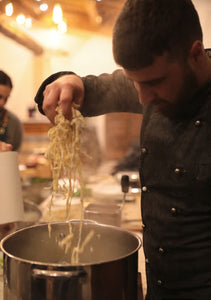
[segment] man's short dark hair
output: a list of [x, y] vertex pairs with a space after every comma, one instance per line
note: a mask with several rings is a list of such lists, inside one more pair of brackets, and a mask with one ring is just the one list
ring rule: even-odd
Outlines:
[[0, 71], [0, 84], [2, 85], [9, 86], [12, 90], [13, 85], [12, 84], [11, 78], [4, 72], [1, 70]]
[[121, 11], [114, 27], [113, 36], [113, 52], [116, 63], [126, 69], [137, 69], [148, 66], [152, 64], [156, 56], [160, 56], [164, 54], [164, 52], [169, 52], [172, 58], [177, 58], [186, 59], [189, 51], [194, 41], [203, 39], [201, 27], [198, 14], [191, 0], [127, 0]]

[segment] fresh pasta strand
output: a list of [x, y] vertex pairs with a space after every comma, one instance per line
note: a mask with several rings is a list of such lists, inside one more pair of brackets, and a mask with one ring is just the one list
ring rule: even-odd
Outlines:
[[[81, 129], [85, 122], [84, 118], [78, 110], [72, 107], [72, 120], [70, 121], [63, 116], [60, 106], [56, 108], [57, 114], [55, 118], [55, 126], [51, 128], [48, 132], [50, 142], [46, 154], [46, 158], [48, 159], [53, 178], [52, 189], [52, 195], [49, 207], [49, 214], [50, 214], [53, 201], [56, 193], [62, 193], [66, 200], [66, 221], [69, 221], [71, 202], [73, 196], [76, 178], [79, 178], [81, 189], [81, 222], [83, 218], [84, 210], [84, 183], [82, 174], [81, 151], [81, 142], [80, 137], [81, 133]], [[66, 253], [71, 246], [71, 241], [73, 237], [71, 222], [69, 222], [69, 234], [58, 244], [65, 249]], [[78, 245], [73, 250], [74, 255], [73, 256], [72, 263], [78, 263], [78, 256], [81, 251], [80, 247], [82, 231], [82, 222], [80, 223]], [[49, 222], [48, 228], [50, 237], [51, 235], [51, 223]], [[62, 178], [67, 178], [68, 184], [64, 181], [61, 181]]]
[[[81, 128], [85, 121], [83, 117], [79, 111], [73, 108], [72, 109], [72, 120], [70, 121], [66, 119], [63, 115], [60, 107], [58, 106], [56, 110], [58, 114], [56, 115], [55, 120], [55, 126], [50, 129], [48, 133], [50, 143], [46, 153], [46, 158], [48, 159], [52, 173], [53, 180], [53, 184], [52, 203], [53, 199], [55, 193], [61, 193], [65, 195], [66, 199], [72, 198], [74, 191], [74, 184], [77, 174], [83, 189], [83, 178], [81, 168], [81, 143], [80, 138], [81, 132]], [[63, 178], [68, 178], [68, 188], [65, 183], [61, 184], [58, 180]], [[69, 202], [67, 200], [67, 205]]]

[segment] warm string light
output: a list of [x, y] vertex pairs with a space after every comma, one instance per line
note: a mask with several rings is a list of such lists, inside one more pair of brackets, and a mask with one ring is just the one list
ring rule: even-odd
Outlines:
[[62, 22], [63, 20], [63, 14], [61, 6], [58, 4], [56, 4], [53, 9], [53, 20], [55, 24], [58, 24]]
[[[53, 14], [52, 18], [54, 23], [57, 25], [57, 29], [59, 33], [63, 33], [62, 34], [67, 32], [67, 25], [63, 18], [63, 12], [60, 4], [55, 4], [53, 10]], [[18, 23], [16, 24], [23, 25], [27, 28], [31, 28], [32, 24], [32, 18], [26, 18], [24, 14], [22, 13], [16, 17], [16, 22]], [[5, 12], [6, 16], [11, 17], [14, 13], [14, 9], [13, 4], [14, 3], [10, 2], [5, 6]], [[42, 2], [39, 6], [39, 7], [42, 12], [44, 12], [48, 10], [48, 5], [46, 2]], [[41, 2], [41, 0], [36, 0], [37, 2]]]
[[25, 20], [25, 24], [26, 28], [31, 28], [32, 26], [32, 19], [30, 18], [26, 18]]
[[5, 14], [8, 16], [12, 16], [13, 14], [13, 4], [12, 3], [8, 3], [5, 7]]
[[23, 25], [27, 28], [31, 28], [32, 24], [32, 19], [30, 18], [26, 18], [23, 14], [19, 14], [16, 18], [16, 21], [18, 25]]
[[46, 3], [42, 3], [40, 6], [40, 10], [44, 12], [48, 10], [48, 4]]
[[57, 24], [58, 31], [61, 33], [66, 33], [67, 31], [67, 25], [65, 21], [63, 19], [63, 12], [61, 7], [60, 4], [55, 4], [53, 10], [53, 14], [52, 18], [54, 23]]
[[[24, 14], [20, 14], [16, 17], [16, 21], [18, 25], [23, 25], [27, 28], [30, 28], [32, 25], [32, 19], [30, 18], [26, 18]], [[5, 12], [6, 16], [10, 17], [12, 16], [14, 12], [13, 3], [12, 2], [8, 3], [5, 7]]]
[[26, 19], [24, 15], [23, 14], [19, 14], [16, 18], [16, 21], [19, 25], [23, 25], [25, 23], [25, 19]]
[[63, 20], [62, 22], [58, 24], [58, 31], [63, 34], [64, 33], [68, 32], [67, 31], [67, 25]]

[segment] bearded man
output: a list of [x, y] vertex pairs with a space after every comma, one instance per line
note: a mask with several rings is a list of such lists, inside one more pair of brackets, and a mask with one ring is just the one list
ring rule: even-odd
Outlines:
[[201, 300], [211, 299], [211, 112], [211, 50], [204, 50], [201, 26], [197, 12], [191, 0], [127, 0], [115, 24], [113, 34], [113, 52], [115, 61], [122, 68], [110, 74], [103, 74], [99, 76], [88, 75], [82, 78], [70, 72], [61, 72], [51, 75], [41, 86], [35, 99], [41, 112], [54, 123], [55, 109], [59, 102], [65, 117], [71, 119], [71, 103], [77, 103], [83, 116], [94, 116], [111, 112], [130, 112], [143, 114], [141, 133], [140, 155], [141, 205], [143, 225], [143, 244], [146, 261], [147, 291], [146, 300], [168, 300], [172, 299]]

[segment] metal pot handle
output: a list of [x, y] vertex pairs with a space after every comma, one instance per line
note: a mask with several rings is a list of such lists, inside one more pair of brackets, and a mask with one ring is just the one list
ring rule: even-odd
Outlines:
[[33, 269], [32, 272], [32, 276], [40, 278], [44, 278], [48, 277], [55, 278], [69, 278], [78, 277], [83, 278], [87, 277], [87, 273], [83, 270], [64, 271], [54, 270], [49, 270], [37, 269]]

